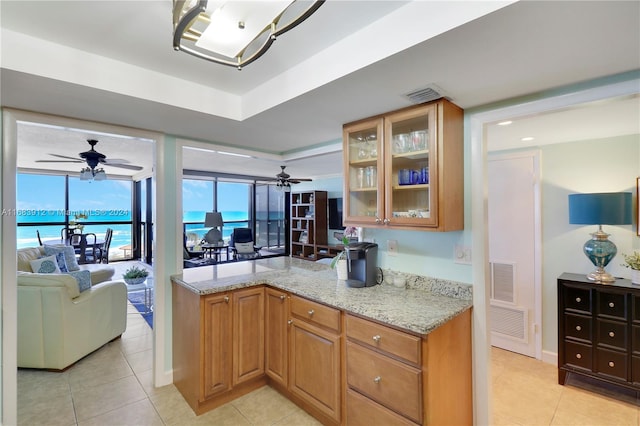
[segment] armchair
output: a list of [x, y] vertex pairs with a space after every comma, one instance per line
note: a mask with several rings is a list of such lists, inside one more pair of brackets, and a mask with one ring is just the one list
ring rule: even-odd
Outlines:
[[232, 233], [230, 239], [229, 246], [233, 253], [234, 260], [243, 260], [259, 258], [260, 256], [260, 250], [262, 247], [254, 245], [253, 234], [252, 230], [249, 228], [235, 228]]

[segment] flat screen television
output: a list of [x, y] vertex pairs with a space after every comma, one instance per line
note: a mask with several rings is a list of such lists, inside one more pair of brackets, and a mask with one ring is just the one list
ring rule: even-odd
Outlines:
[[329, 229], [344, 229], [343, 222], [343, 215], [342, 198], [328, 198], [328, 209]]

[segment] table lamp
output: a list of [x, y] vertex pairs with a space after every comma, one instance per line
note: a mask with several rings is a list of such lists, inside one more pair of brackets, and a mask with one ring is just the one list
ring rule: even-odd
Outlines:
[[223, 240], [222, 237], [222, 233], [221, 229], [223, 225], [223, 220], [222, 216], [220, 212], [215, 211], [213, 212], [207, 212], [205, 216], [205, 227], [211, 228], [204, 237], [207, 243], [216, 244]]
[[583, 245], [583, 252], [596, 267], [595, 271], [588, 274], [587, 278], [596, 282], [607, 283], [615, 282], [615, 278], [604, 269], [617, 253], [616, 245], [608, 239], [609, 235], [602, 230], [602, 225], [627, 225], [632, 223], [632, 194], [625, 192], [618, 193], [603, 193], [569, 194], [569, 223], [580, 225], [599, 225], [598, 231], [591, 234], [592, 238]]

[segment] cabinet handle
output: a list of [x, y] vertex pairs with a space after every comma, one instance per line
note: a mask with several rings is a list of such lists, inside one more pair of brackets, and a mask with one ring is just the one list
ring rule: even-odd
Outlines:
[[223, 300], [224, 300], [225, 303], [229, 303], [230, 299], [228, 296], [225, 296]]
[[293, 319], [292, 321], [291, 319], [287, 321], [287, 324], [290, 325], [293, 323]]
[[383, 224], [387, 225], [388, 224], [390, 223], [390, 219], [386, 218], [383, 220]]
[[608, 302], [610, 303], [608, 304], [610, 308], [614, 308], [615, 306], [616, 305], [612, 302]]
[[308, 315], [311, 316], [313, 316], [314, 312], [314, 310], [312, 309], [308, 311]]
[[374, 342], [379, 343], [381, 339], [381, 336], [379, 335], [374, 335], [372, 338]]
[[581, 301], [581, 298], [580, 297], [576, 297], [575, 301], [578, 303], [582, 302]]
[[375, 384], [376, 383], [377, 384], [381, 382], [381, 378], [380, 376], [376, 376], [373, 380]]
[[579, 359], [583, 358], [582, 357], [582, 356], [579, 352], [577, 355], [576, 353], [576, 358]]
[[284, 301], [286, 298], [286, 296], [284, 295], [280, 295], [280, 300]]
[[615, 338], [615, 333], [612, 331], [610, 331], [609, 334], [609, 336], [613, 338], [614, 336]]
[[613, 361], [611, 361], [608, 363], [609, 367], [612, 367], [612, 369], [615, 365]]
[[378, 217], [376, 217], [375, 222], [379, 224], [380, 223], [383, 221]]

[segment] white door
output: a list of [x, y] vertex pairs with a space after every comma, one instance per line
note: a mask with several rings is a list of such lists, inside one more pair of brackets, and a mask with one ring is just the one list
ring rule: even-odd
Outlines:
[[490, 155], [488, 163], [488, 197], [489, 251], [491, 296], [490, 307], [491, 339], [492, 345], [508, 350], [541, 359], [541, 292], [539, 251], [540, 237], [539, 152], [529, 152], [522, 153]]

